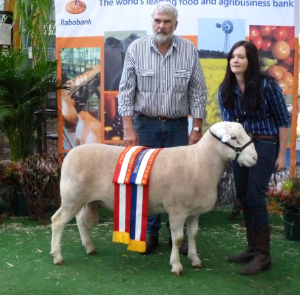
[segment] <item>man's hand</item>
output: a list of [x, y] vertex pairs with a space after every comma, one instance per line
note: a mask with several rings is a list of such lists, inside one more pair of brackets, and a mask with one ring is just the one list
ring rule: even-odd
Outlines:
[[203, 134], [203, 133], [193, 129], [199, 127], [201, 128], [203, 124], [203, 119], [197, 118], [193, 118], [193, 121], [192, 130], [189, 136], [189, 145], [195, 144], [196, 143], [202, 138]]
[[124, 133], [123, 142], [124, 146], [137, 146], [138, 144], [138, 138], [137, 134], [134, 129], [134, 128], [130, 129], [127, 129], [129, 130], [124, 129]]
[[203, 134], [198, 132], [199, 131], [192, 130], [189, 137], [189, 145], [195, 144], [196, 143], [202, 138]]
[[136, 132], [134, 128], [133, 119], [133, 117], [128, 116], [124, 116], [123, 118], [122, 116], [124, 129], [123, 128], [124, 133], [123, 140], [123, 145], [126, 146], [137, 146], [138, 144], [138, 137]]

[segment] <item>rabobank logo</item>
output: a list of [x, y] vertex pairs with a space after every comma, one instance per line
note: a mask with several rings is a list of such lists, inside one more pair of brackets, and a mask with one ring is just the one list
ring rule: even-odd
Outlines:
[[[74, 0], [68, 2], [65, 7], [66, 11], [71, 14], [79, 14], [85, 11], [86, 9], [86, 4], [82, 1], [78, 0]], [[71, 26], [75, 25], [79, 26], [88, 25], [92, 25], [92, 21], [90, 18], [85, 20], [79, 19], [77, 18], [76, 20], [72, 19], [61, 19], [61, 25], [64, 26]]]
[[86, 9], [86, 5], [83, 1], [77, 0], [73, 0], [68, 2], [65, 7], [66, 11], [70, 13], [71, 14], [78, 14], [83, 13]]

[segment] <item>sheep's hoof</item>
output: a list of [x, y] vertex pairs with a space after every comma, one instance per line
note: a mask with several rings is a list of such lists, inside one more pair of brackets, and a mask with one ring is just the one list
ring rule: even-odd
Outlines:
[[193, 266], [194, 269], [201, 269], [203, 266], [201, 263], [200, 264], [194, 265]]
[[96, 250], [94, 250], [88, 253], [87, 254], [91, 256], [97, 255], [98, 254]]
[[179, 271], [172, 271], [172, 274], [176, 276], [180, 276], [183, 275], [183, 271], [181, 270]]
[[65, 264], [63, 260], [59, 261], [58, 261], [53, 264], [57, 265], [64, 265]]

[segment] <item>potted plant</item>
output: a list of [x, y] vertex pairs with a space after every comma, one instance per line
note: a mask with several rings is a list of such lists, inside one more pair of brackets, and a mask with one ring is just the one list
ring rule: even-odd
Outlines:
[[287, 239], [291, 240], [300, 241], [300, 180], [299, 176], [294, 178], [288, 178], [282, 181], [276, 185], [269, 186], [268, 193], [268, 197], [269, 207], [273, 209], [282, 213], [282, 218], [284, 222], [285, 235]]
[[[47, 138], [46, 129], [47, 116], [46, 111], [47, 97], [49, 92], [54, 92], [63, 84], [56, 77], [57, 62], [55, 58], [55, 21], [52, 19], [54, 6], [54, 1], [26, 0], [8, 0], [6, 3], [6, 9], [14, 12], [12, 26], [14, 31], [13, 46], [8, 52], [0, 52], [0, 131], [8, 140], [11, 153], [10, 160], [15, 161], [24, 160], [35, 153], [35, 148], [38, 141], [43, 143], [43, 152], [47, 153]], [[42, 130], [42, 136], [38, 137], [37, 132], [38, 128]]]

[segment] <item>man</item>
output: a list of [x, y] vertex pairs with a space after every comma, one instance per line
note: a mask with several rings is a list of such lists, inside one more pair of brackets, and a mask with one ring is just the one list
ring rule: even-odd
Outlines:
[[[119, 113], [123, 120], [124, 132], [124, 146], [131, 146], [139, 145], [153, 148], [181, 146], [196, 143], [201, 139], [202, 134], [201, 127], [205, 111], [207, 91], [196, 48], [191, 42], [180, 37], [173, 35], [178, 23], [177, 19], [178, 15], [177, 9], [169, 3], [159, 3], [154, 7], [152, 18], [153, 35], [147, 36], [136, 40], [129, 46], [125, 57], [124, 66], [119, 88]], [[161, 226], [160, 215], [153, 215], [148, 218], [146, 245], [146, 254], [151, 253], [158, 245], [159, 230]], [[180, 254], [187, 254], [188, 247], [186, 239], [181, 243]], [[191, 113], [193, 120], [193, 127], [189, 137], [188, 133], [188, 117]], [[170, 246], [173, 241], [169, 240]]]

